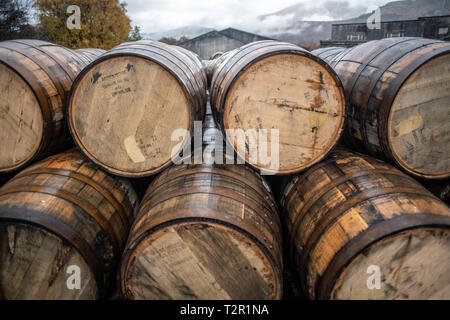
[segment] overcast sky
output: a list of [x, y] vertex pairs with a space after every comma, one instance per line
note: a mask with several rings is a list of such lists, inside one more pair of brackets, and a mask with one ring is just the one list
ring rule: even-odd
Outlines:
[[[127, 10], [133, 24], [141, 27], [142, 32], [147, 33], [159, 32], [186, 26], [200, 26], [218, 29], [229, 27], [243, 28], [250, 31], [255, 30], [260, 30], [262, 26], [254, 26], [261, 23], [257, 18], [258, 16], [273, 13], [294, 5], [299, 5], [300, 20], [331, 20], [352, 18], [367, 12], [379, 6], [386, 4], [390, 0], [260, 0], [133, 0], [125, 0], [128, 4]], [[267, 19], [263, 23], [272, 24], [279, 23], [276, 19]]]

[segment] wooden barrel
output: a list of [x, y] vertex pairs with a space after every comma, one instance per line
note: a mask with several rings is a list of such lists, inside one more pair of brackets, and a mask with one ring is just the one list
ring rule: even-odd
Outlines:
[[321, 48], [311, 51], [311, 52], [325, 61], [329, 63], [332, 61], [333, 57], [334, 57], [339, 54], [346, 50], [346, 48], [342, 47], [327, 47], [325, 48]]
[[225, 53], [222, 52], [217, 52], [215, 53], [211, 56], [209, 60], [214, 60], [220, 57]]
[[218, 166], [196, 165], [180, 165], [171, 167], [159, 175], [150, 186], [143, 201], [129, 237], [121, 262], [121, 288], [123, 296], [128, 299], [280, 299], [282, 294], [282, 261], [280, 224], [275, 201], [265, 181], [251, 169], [243, 165]]
[[147, 176], [158, 172], [171, 164], [171, 155], [179, 153], [190, 139], [189, 134], [172, 139], [175, 130], [184, 129], [187, 133], [192, 132], [194, 121], [203, 119], [206, 100], [206, 77], [201, 67], [201, 62], [192, 54], [183, 53], [183, 50], [155, 41], [144, 40], [135, 42], [127, 42], [116, 47], [101, 56], [80, 74], [74, 83], [69, 101], [68, 112], [68, 120], [72, 135], [79, 148], [94, 162], [113, 174], [131, 177]]
[[448, 125], [450, 121], [450, 43], [436, 40], [417, 38], [391, 38], [365, 43], [347, 50], [334, 61], [332, 65], [340, 77], [344, 86], [349, 105], [349, 119], [344, 141], [352, 147], [396, 164], [404, 171], [416, 177], [430, 179], [442, 179], [450, 176], [450, 159], [448, 151], [450, 147], [450, 131]]
[[34, 161], [65, 146], [70, 139], [67, 131], [65, 119], [66, 97], [76, 76], [90, 62], [88, 58], [64, 47], [39, 40], [12, 40], [0, 42], [0, 173], [9, 172], [22, 168]]
[[[98, 299], [103, 297], [107, 288], [114, 281], [116, 268], [130, 228], [138, 207], [137, 198], [129, 182], [121, 178], [111, 176], [98, 169], [76, 151], [72, 150], [46, 159], [22, 171], [0, 189], [0, 289], [6, 299]], [[79, 288], [76, 278], [69, 278], [80, 275]]]
[[[227, 140], [235, 149], [238, 155], [256, 169], [275, 174], [285, 174], [297, 172], [307, 168], [324, 158], [339, 140], [344, 127], [345, 111], [345, 100], [340, 81], [335, 73], [324, 61], [296, 45], [274, 41], [259, 41], [243, 46], [225, 57], [215, 70], [211, 86], [211, 102], [217, 123], [224, 132]], [[265, 146], [273, 160], [274, 152], [279, 155], [278, 164], [261, 157]], [[245, 145], [236, 135], [245, 134]], [[258, 139], [267, 133], [268, 139]], [[278, 133], [278, 144], [275, 138]]]
[[340, 150], [332, 153], [328, 159], [308, 170], [305, 174], [295, 177], [287, 187], [281, 200], [293, 257], [306, 293], [313, 299], [450, 299], [450, 208], [410, 177], [388, 164], [365, 155]]
[[205, 73], [206, 73], [208, 82], [208, 87], [210, 87], [211, 83], [214, 73], [219, 66], [229, 55], [233, 54], [238, 50], [236, 49], [223, 53], [215, 58], [209, 60], [203, 61]]
[[76, 52], [84, 55], [87, 56], [93, 61], [99, 57], [101, 55], [107, 51], [101, 49], [95, 48], [82, 48], [80, 49], [75, 50]]

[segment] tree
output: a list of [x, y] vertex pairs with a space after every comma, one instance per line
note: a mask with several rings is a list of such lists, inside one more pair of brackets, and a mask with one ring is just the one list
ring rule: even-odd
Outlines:
[[[70, 48], [84, 48], [88, 47], [105, 49], [107, 50], [127, 40], [130, 30], [130, 20], [126, 14], [126, 3], [123, 3], [118, 0], [36, 0], [34, 5], [38, 12], [39, 24], [46, 34], [48, 40]], [[69, 6], [75, 6], [80, 7], [80, 28], [76, 28], [69, 29], [68, 19], [73, 26], [73, 21], [76, 21], [76, 11], [71, 11], [67, 12]]]
[[19, 38], [30, 38], [34, 37], [35, 33], [34, 27], [29, 24], [29, 18], [28, 13], [31, 7], [31, 0], [0, 0], [0, 40], [14, 39]]
[[137, 41], [142, 39], [142, 37], [140, 33], [140, 27], [138, 26], [134, 26], [134, 27], [130, 32], [129, 36], [128, 37], [128, 41]]

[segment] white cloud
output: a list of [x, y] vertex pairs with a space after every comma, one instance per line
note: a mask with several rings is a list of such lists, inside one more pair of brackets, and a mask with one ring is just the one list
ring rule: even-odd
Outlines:
[[[322, 20], [327, 21], [334, 20], [347, 13], [351, 14], [353, 9], [360, 14], [365, 13], [369, 7], [384, 5], [389, 0], [368, 0], [363, 3], [359, 0], [305, 0], [301, 1], [297, 0], [229, 0], [225, 1], [221, 0], [125, 0], [128, 4], [128, 14], [132, 20], [132, 24], [140, 26], [143, 32], [148, 33], [159, 32], [186, 26], [201, 26], [219, 29], [229, 27], [234, 27], [252, 31], [256, 31], [277, 28], [287, 23], [287, 20], [298, 18], [291, 16], [272, 16], [262, 21], [258, 20], [257, 16], [273, 13], [294, 5], [300, 5], [307, 15], [300, 18], [302, 20]], [[339, 9], [339, 4], [335, 7], [326, 7], [329, 2], [339, 2], [344, 6], [348, 4], [345, 11]], [[336, 10], [334, 15], [332, 10]]]

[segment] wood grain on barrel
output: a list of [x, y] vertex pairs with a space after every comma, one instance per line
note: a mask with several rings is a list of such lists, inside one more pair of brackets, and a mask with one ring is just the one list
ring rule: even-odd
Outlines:
[[[279, 149], [279, 168], [272, 168], [262, 158], [250, 161], [250, 156], [261, 153], [262, 143], [258, 146], [252, 145], [249, 136], [245, 137], [245, 149], [238, 145], [238, 139], [228, 134], [227, 138], [240, 157], [246, 160], [252, 167], [273, 173], [291, 173], [300, 171], [321, 160], [333, 148], [340, 136], [344, 126], [345, 110], [344, 96], [339, 79], [331, 69], [320, 59], [301, 48], [294, 45], [272, 41], [261, 41], [244, 46], [232, 53], [224, 55], [217, 60], [222, 62], [215, 68], [211, 88], [211, 101], [217, 122], [226, 135], [226, 130], [242, 130], [250, 136], [253, 131], [257, 135], [267, 129], [268, 137], [267, 148], [269, 157], [271, 150]], [[271, 134], [274, 129], [279, 132], [279, 143], [272, 141]]]
[[415, 38], [391, 38], [366, 43], [347, 50], [335, 57], [331, 63], [342, 80], [350, 108], [348, 125], [344, 141], [353, 147], [394, 163], [408, 173], [416, 177], [428, 179], [442, 179], [450, 176], [450, 132], [447, 127], [450, 120], [450, 77], [450, 43], [436, 40]]
[[0, 172], [10, 172], [24, 167], [31, 162], [65, 146], [69, 140], [64, 118], [66, 97], [77, 74], [91, 61], [72, 50], [46, 42], [37, 40], [12, 40], [0, 42], [0, 125], [2, 129], [0, 133], [0, 145], [2, 151], [0, 155]]
[[151, 175], [170, 165], [172, 155], [179, 153], [190, 138], [190, 134], [178, 135], [176, 130], [185, 130], [188, 134], [193, 128], [193, 121], [202, 119], [206, 101], [206, 77], [200, 61], [194, 55], [177, 48], [153, 41], [140, 41], [122, 44], [105, 53], [80, 75], [74, 84], [69, 104], [69, 125], [75, 141], [82, 151], [93, 161], [114, 174], [133, 177]]
[[[426, 190], [417, 182], [391, 166], [373, 158], [343, 150], [332, 153], [328, 159], [313, 167], [287, 187], [281, 202], [285, 209], [285, 217], [293, 256], [306, 292], [311, 298], [361, 299], [374, 298], [384, 299], [409, 298], [423, 299], [441, 297], [449, 298], [450, 268], [447, 262], [447, 254], [443, 254], [449, 245], [450, 208]], [[370, 290], [367, 286], [367, 266], [372, 264], [379, 266], [381, 273], [381, 290]], [[413, 248], [405, 251], [404, 244], [412, 240]], [[406, 261], [399, 258], [403, 251]]]
[[325, 47], [327, 48], [322, 48], [311, 51], [311, 53], [312, 53], [329, 63], [330, 63], [335, 56], [345, 51], [346, 49], [347, 48], [339, 47]]
[[180, 165], [168, 169], [155, 179], [143, 200], [138, 216], [132, 229], [122, 261], [121, 270], [121, 283], [123, 295], [129, 299], [280, 299], [282, 294], [281, 269], [281, 230], [275, 202], [271, 193], [258, 175], [242, 165], [224, 166], [190, 165]]
[[[0, 189], [0, 225], [2, 240], [0, 246], [0, 287], [6, 299], [94, 299], [102, 297], [112, 278], [116, 266], [137, 209], [137, 197], [129, 182], [119, 178], [112, 177], [96, 168], [76, 151], [70, 151], [46, 159], [22, 171]], [[67, 268], [72, 265], [78, 266], [81, 270], [81, 289], [70, 290], [66, 285], [68, 277]]]
[[82, 48], [80, 49], [75, 50], [76, 52], [84, 55], [88, 57], [93, 61], [99, 57], [101, 55], [107, 51], [101, 49], [95, 48]]

